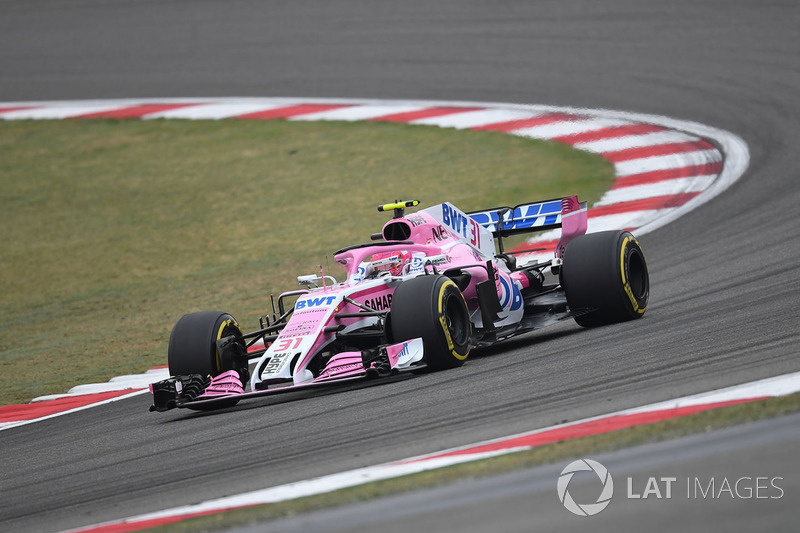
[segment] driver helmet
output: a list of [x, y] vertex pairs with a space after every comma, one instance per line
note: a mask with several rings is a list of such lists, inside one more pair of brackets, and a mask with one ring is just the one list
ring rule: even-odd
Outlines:
[[385, 260], [387, 264], [375, 265], [375, 270], [380, 271], [386, 271], [395, 276], [399, 276], [403, 274], [404, 267], [411, 262], [412, 254], [405, 250], [396, 250], [394, 251], [374, 253], [371, 259], [373, 263], [377, 261]]

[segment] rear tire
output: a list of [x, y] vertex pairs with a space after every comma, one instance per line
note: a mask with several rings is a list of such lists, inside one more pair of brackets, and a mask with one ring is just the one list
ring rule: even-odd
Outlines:
[[579, 236], [569, 242], [564, 253], [561, 271], [561, 283], [564, 288], [568, 304], [576, 322], [583, 327], [592, 327], [640, 318], [646, 311], [649, 299], [649, 277], [645, 257], [641, 247], [631, 233], [623, 231], [606, 231]]
[[423, 275], [404, 282], [395, 291], [392, 300], [389, 325], [392, 341], [396, 343], [415, 338], [421, 337], [424, 345], [424, 359], [430, 370], [440, 370], [458, 367], [467, 359], [471, 346], [471, 325], [468, 309], [462, 293], [451, 279], [441, 275]]

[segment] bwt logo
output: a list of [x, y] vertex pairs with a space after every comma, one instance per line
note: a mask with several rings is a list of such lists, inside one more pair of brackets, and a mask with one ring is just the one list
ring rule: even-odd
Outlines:
[[[614, 487], [612, 478], [610, 474], [604, 466], [598, 462], [590, 459], [581, 459], [572, 462], [563, 469], [558, 479], [557, 488], [558, 495], [560, 500], [567, 510], [579, 516], [592, 516], [598, 514], [608, 506], [613, 495]], [[581, 471], [593, 471], [598, 477], [602, 483], [602, 490], [595, 503], [579, 504], [574, 501], [568, 490], [568, 486], [575, 473]]]
[[310, 298], [304, 300], [300, 300], [296, 302], [295, 309], [297, 310], [309, 308], [329, 306], [335, 301], [336, 297], [334, 296], [330, 296], [326, 297]]
[[407, 342], [404, 342], [401, 350], [397, 355], [398, 358], [402, 358], [403, 356], [407, 356], [409, 353], [409, 347]]
[[446, 203], [441, 204], [443, 223], [460, 234], [465, 237], [467, 236], [467, 224], [470, 219], [453, 207]]

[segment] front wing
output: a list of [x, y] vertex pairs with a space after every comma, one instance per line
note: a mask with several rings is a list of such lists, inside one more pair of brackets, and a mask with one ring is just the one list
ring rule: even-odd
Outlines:
[[325, 367], [313, 381], [298, 384], [290, 383], [248, 392], [243, 392], [242, 378], [234, 371], [229, 371], [212, 378], [198, 374], [182, 376], [174, 376], [150, 385], [153, 403], [149, 410], [162, 412], [176, 408], [185, 408], [201, 410], [220, 408], [232, 405], [243, 399], [267, 396], [296, 391], [311, 390], [322, 387], [396, 375], [407, 371], [423, 369], [426, 365], [423, 361], [423, 345], [421, 337], [400, 343], [357, 352], [343, 352], [332, 356]]

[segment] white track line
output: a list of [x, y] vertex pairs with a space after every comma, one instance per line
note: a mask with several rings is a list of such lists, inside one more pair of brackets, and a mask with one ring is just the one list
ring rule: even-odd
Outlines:
[[584, 119], [555, 122], [550, 124], [514, 130], [508, 133], [518, 136], [543, 140], [548, 140], [553, 138], [599, 130], [607, 128], [628, 125], [632, 123], [624, 120], [609, 118], [592, 118], [590, 119]]
[[93, 113], [111, 111], [120, 108], [116, 105], [89, 104], [81, 106], [65, 106], [61, 107], [57, 106], [42, 108], [25, 109], [3, 113], [2, 118], [8, 120], [31, 120], [54, 119], [65, 119]]
[[183, 108], [148, 114], [146, 119], [178, 119], [201, 120], [206, 119], [211, 120], [222, 119], [284, 107], [277, 104], [263, 104], [243, 102], [239, 103], [218, 103], [202, 104]]
[[294, 121], [352, 121], [369, 120], [388, 115], [418, 111], [425, 109], [426, 107], [405, 105], [362, 105], [312, 113], [297, 116], [288, 119]]
[[700, 138], [677, 131], [671, 130], [664, 130], [666, 131], [655, 132], [644, 134], [630, 135], [588, 142], [578, 143], [573, 144], [574, 148], [595, 153], [606, 153], [619, 151], [631, 148], [635, 148], [683, 142], [697, 141]]
[[709, 149], [710, 150], [699, 150], [691, 152], [683, 152], [672, 154], [648, 157], [623, 161], [614, 164], [617, 176], [621, 177], [648, 172], [663, 170], [677, 169], [686, 167], [706, 164], [721, 161], [722, 157], [718, 151]]
[[140, 389], [138, 390], [134, 390], [129, 394], [123, 395], [93, 403], [73, 408], [68, 410], [39, 417], [34, 419], [0, 423], [0, 431], [41, 421], [65, 415], [71, 413], [122, 400], [149, 393], [149, 389]]
[[543, 113], [534, 113], [526, 111], [498, 109], [479, 109], [481, 110], [469, 111], [444, 116], [414, 120], [412, 123], [416, 125], [426, 125], [446, 128], [465, 129], [506, 122], [531, 118], [541, 115]]
[[617, 203], [649, 198], [678, 194], [688, 192], [698, 192], [707, 189], [716, 178], [716, 176], [709, 176], [700, 176], [661, 181], [656, 183], [625, 187], [609, 190], [602, 196], [601, 200], [593, 205], [597, 206], [611, 205]]

